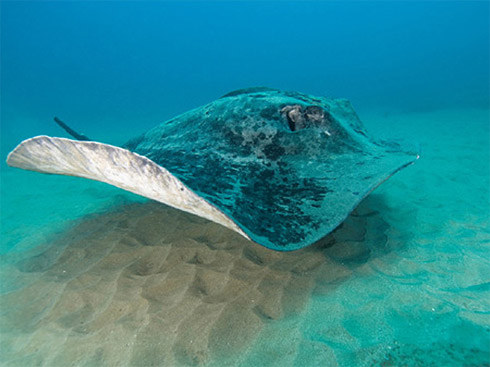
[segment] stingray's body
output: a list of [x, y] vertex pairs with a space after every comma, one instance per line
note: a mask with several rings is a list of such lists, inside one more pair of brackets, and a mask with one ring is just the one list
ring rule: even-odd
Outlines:
[[318, 97], [266, 88], [252, 88], [231, 93], [207, 105], [190, 111], [159, 125], [120, 148], [100, 143], [45, 137], [36, 137], [23, 142], [10, 155], [7, 162], [11, 165], [42, 172], [74, 175], [103, 181], [220, 223], [269, 248], [281, 251], [295, 250], [310, 245], [336, 228], [359, 203], [367, 195], [382, 182], [417, 158], [416, 153], [403, 151], [398, 144], [377, 141], [368, 135], [348, 101]]

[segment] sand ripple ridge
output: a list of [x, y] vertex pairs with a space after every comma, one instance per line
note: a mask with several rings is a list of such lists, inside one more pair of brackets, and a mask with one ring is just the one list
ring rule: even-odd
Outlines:
[[[369, 221], [378, 231], [383, 222], [377, 215], [362, 207], [348, 219], [344, 226], [312, 247], [289, 253], [274, 252], [249, 242], [238, 235], [218, 225], [152, 202], [127, 205], [107, 213], [92, 216], [79, 221], [70, 229], [47, 244], [33, 257], [10, 261], [9, 266], [19, 279], [19, 286], [1, 296], [5, 311], [0, 319], [6, 345], [2, 361], [10, 366], [21, 365], [59, 366], [67, 364], [81, 366], [195, 366], [234, 365], [240, 362], [261, 334], [265, 333], [278, 322], [291, 322], [304, 311], [312, 292], [329, 292], [353, 273], [344, 263], [363, 264], [373, 253], [364, 241], [371, 232], [366, 228]], [[411, 271], [408, 263], [405, 271]], [[31, 280], [22, 282], [24, 277]]]

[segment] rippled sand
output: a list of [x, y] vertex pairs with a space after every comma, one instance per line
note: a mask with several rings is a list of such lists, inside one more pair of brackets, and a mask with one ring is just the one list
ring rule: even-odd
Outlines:
[[[2, 297], [3, 360], [7, 365], [76, 366], [112, 365], [117, 366], [155, 366], [233, 364], [250, 347], [266, 325], [302, 312], [314, 288], [318, 290], [334, 287], [351, 273], [338, 259], [361, 261], [371, 252], [364, 242], [367, 220], [379, 224], [379, 218], [364, 205], [335, 233], [308, 249], [286, 253], [275, 252], [249, 242], [238, 235], [216, 224], [152, 202], [127, 205], [110, 212], [79, 221], [72, 228], [49, 243], [37, 248], [38, 254], [23, 254], [24, 259], [9, 258], [10, 265], [3, 271], [9, 274], [12, 290]], [[345, 246], [332, 246], [341, 241]]]

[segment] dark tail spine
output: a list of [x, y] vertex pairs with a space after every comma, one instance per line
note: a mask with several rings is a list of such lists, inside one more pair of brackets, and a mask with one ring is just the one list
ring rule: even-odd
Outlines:
[[82, 134], [78, 133], [72, 129], [57, 117], [54, 117], [54, 121], [69, 134], [75, 138], [75, 139], [83, 141], [87, 141], [92, 140], [86, 136]]

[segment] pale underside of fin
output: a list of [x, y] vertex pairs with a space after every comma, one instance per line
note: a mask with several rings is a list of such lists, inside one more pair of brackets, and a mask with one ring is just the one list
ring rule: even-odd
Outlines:
[[9, 154], [7, 161], [8, 165], [37, 172], [81, 177], [103, 182], [210, 220], [220, 224], [239, 233], [247, 239], [251, 239], [239, 226], [224, 213], [191, 190], [168, 171], [148, 158], [119, 147], [92, 141], [78, 141], [62, 138], [39, 136], [23, 141]]

